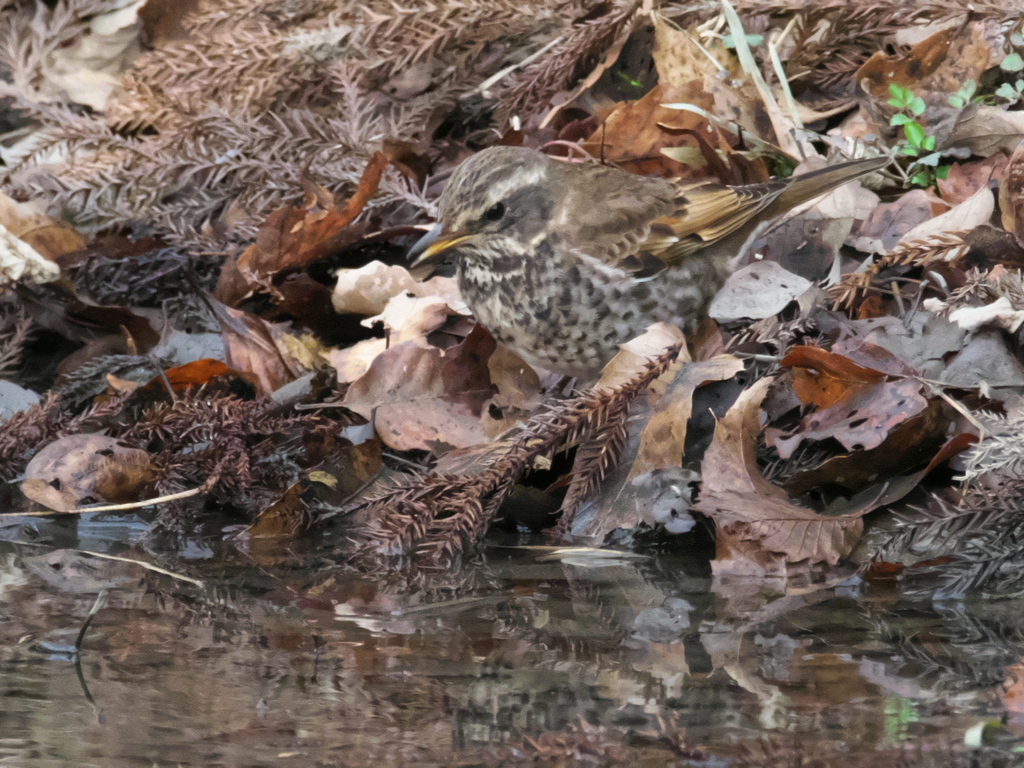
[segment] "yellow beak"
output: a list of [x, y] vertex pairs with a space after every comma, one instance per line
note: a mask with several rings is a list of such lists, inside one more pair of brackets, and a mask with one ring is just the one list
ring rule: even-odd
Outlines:
[[406, 257], [411, 261], [410, 267], [415, 267], [429, 262], [450, 249], [470, 239], [473, 235], [449, 236], [442, 236], [442, 224], [438, 224], [415, 243]]

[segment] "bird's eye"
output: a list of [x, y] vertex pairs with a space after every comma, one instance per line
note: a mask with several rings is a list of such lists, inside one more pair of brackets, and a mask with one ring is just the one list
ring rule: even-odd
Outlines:
[[485, 211], [483, 215], [484, 220], [492, 222], [500, 220], [505, 215], [505, 206], [503, 202], [498, 202]]

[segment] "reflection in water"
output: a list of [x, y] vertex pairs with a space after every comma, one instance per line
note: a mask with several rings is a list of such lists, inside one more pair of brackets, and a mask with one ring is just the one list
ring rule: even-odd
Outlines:
[[[595, 557], [546, 558], [536, 551], [496, 548], [456, 573], [393, 574], [374, 580], [339, 567], [224, 566], [237, 552], [182, 566], [208, 586], [202, 590], [129, 564], [7, 545], [0, 558], [0, 693], [3, 709], [0, 759], [22, 766], [333, 765], [494, 765], [536, 760], [553, 764], [779, 766], [817, 757], [822, 764], [877, 765], [880, 757], [909, 765], [996, 765], [1014, 748], [1013, 738], [969, 755], [962, 734], [984, 716], [999, 717], [1003, 669], [1024, 655], [1023, 610], [991, 605], [908, 603], [889, 589], [867, 587], [856, 580], [774, 592], [763, 584], [714, 585], [700, 565], [676, 558], [610, 559]], [[100, 589], [109, 590], [108, 602], [87, 633], [78, 662], [41, 653], [46, 644], [72, 643]]]

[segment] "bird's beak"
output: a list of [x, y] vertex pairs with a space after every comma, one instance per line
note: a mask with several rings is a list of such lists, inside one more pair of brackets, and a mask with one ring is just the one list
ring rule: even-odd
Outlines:
[[416, 242], [410, 250], [407, 256], [411, 263], [409, 267], [415, 267], [430, 262], [450, 249], [469, 239], [473, 235], [447, 236], [442, 234], [442, 225], [439, 223]]

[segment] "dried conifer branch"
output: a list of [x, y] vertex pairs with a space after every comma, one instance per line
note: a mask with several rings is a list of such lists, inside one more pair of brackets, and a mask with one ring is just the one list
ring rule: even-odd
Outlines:
[[872, 291], [884, 290], [889, 278], [883, 277], [885, 270], [896, 268], [926, 268], [930, 265], [938, 263], [953, 264], [970, 250], [963, 240], [963, 233], [942, 233], [900, 244], [876, 259], [863, 272], [843, 274], [841, 281], [828, 289], [825, 294], [835, 309], [850, 311]]
[[1005, 297], [1011, 307], [1016, 310], [1024, 309], [1024, 274], [1019, 270], [1001, 270], [990, 271], [973, 268], [967, 274], [965, 284], [951, 293], [948, 299], [931, 308], [931, 311], [945, 315], [959, 308], [983, 305]]
[[588, 490], [610, 469], [618, 455], [614, 447], [621, 442], [622, 425], [630, 403], [667, 369], [682, 349], [676, 345], [654, 360], [629, 383], [614, 389], [598, 388], [535, 416], [496, 444], [484, 470], [468, 476], [433, 473], [396, 485], [367, 501], [372, 522], [357, 536], [360, 542], [356, 557], [371, 557], [419, 554], [441, 561], [455, 556], [480, 539], [500, 505], [522, 473], [539, 457], [550, 457], [560, 446], [593, 436], [597, 438], [596, 445], [611, 446], [605, 457], [594, 455], [584, 459], [582, 468], [589, 474], [581, 483], [582, 490]]
[[559, 540], [568, 540], [575, 514], [581, 506], [598, 488], [619, 463], [629, 442], [628, 420], [630, 403], [626, 401], [616, 401], [614, 408], [606, 415], [604, 423], [591, 434], [579, 447], [574, 460], [571, 482], [561, 506], [561, 516], [554, 537]]
[[560, 90], [567, 88], [592, 70], [626, 27], [633, 24], [640, 2], [633, 2], [615, 9], [598, 19], [587, 22], [570, 33], [557, 45], [537, 61], [524, 69], [498, 97], [497, 122], [502, 126], [511, 115], [532, 114]]
[[7, 331], [0, 333], [0, 378], [8, 378], [16, 374], [19, 370], [23, 356], [25, 345], [29, 339], [32, 320], [26, 316], [22, 316], [12, 323], [12, 325]]

